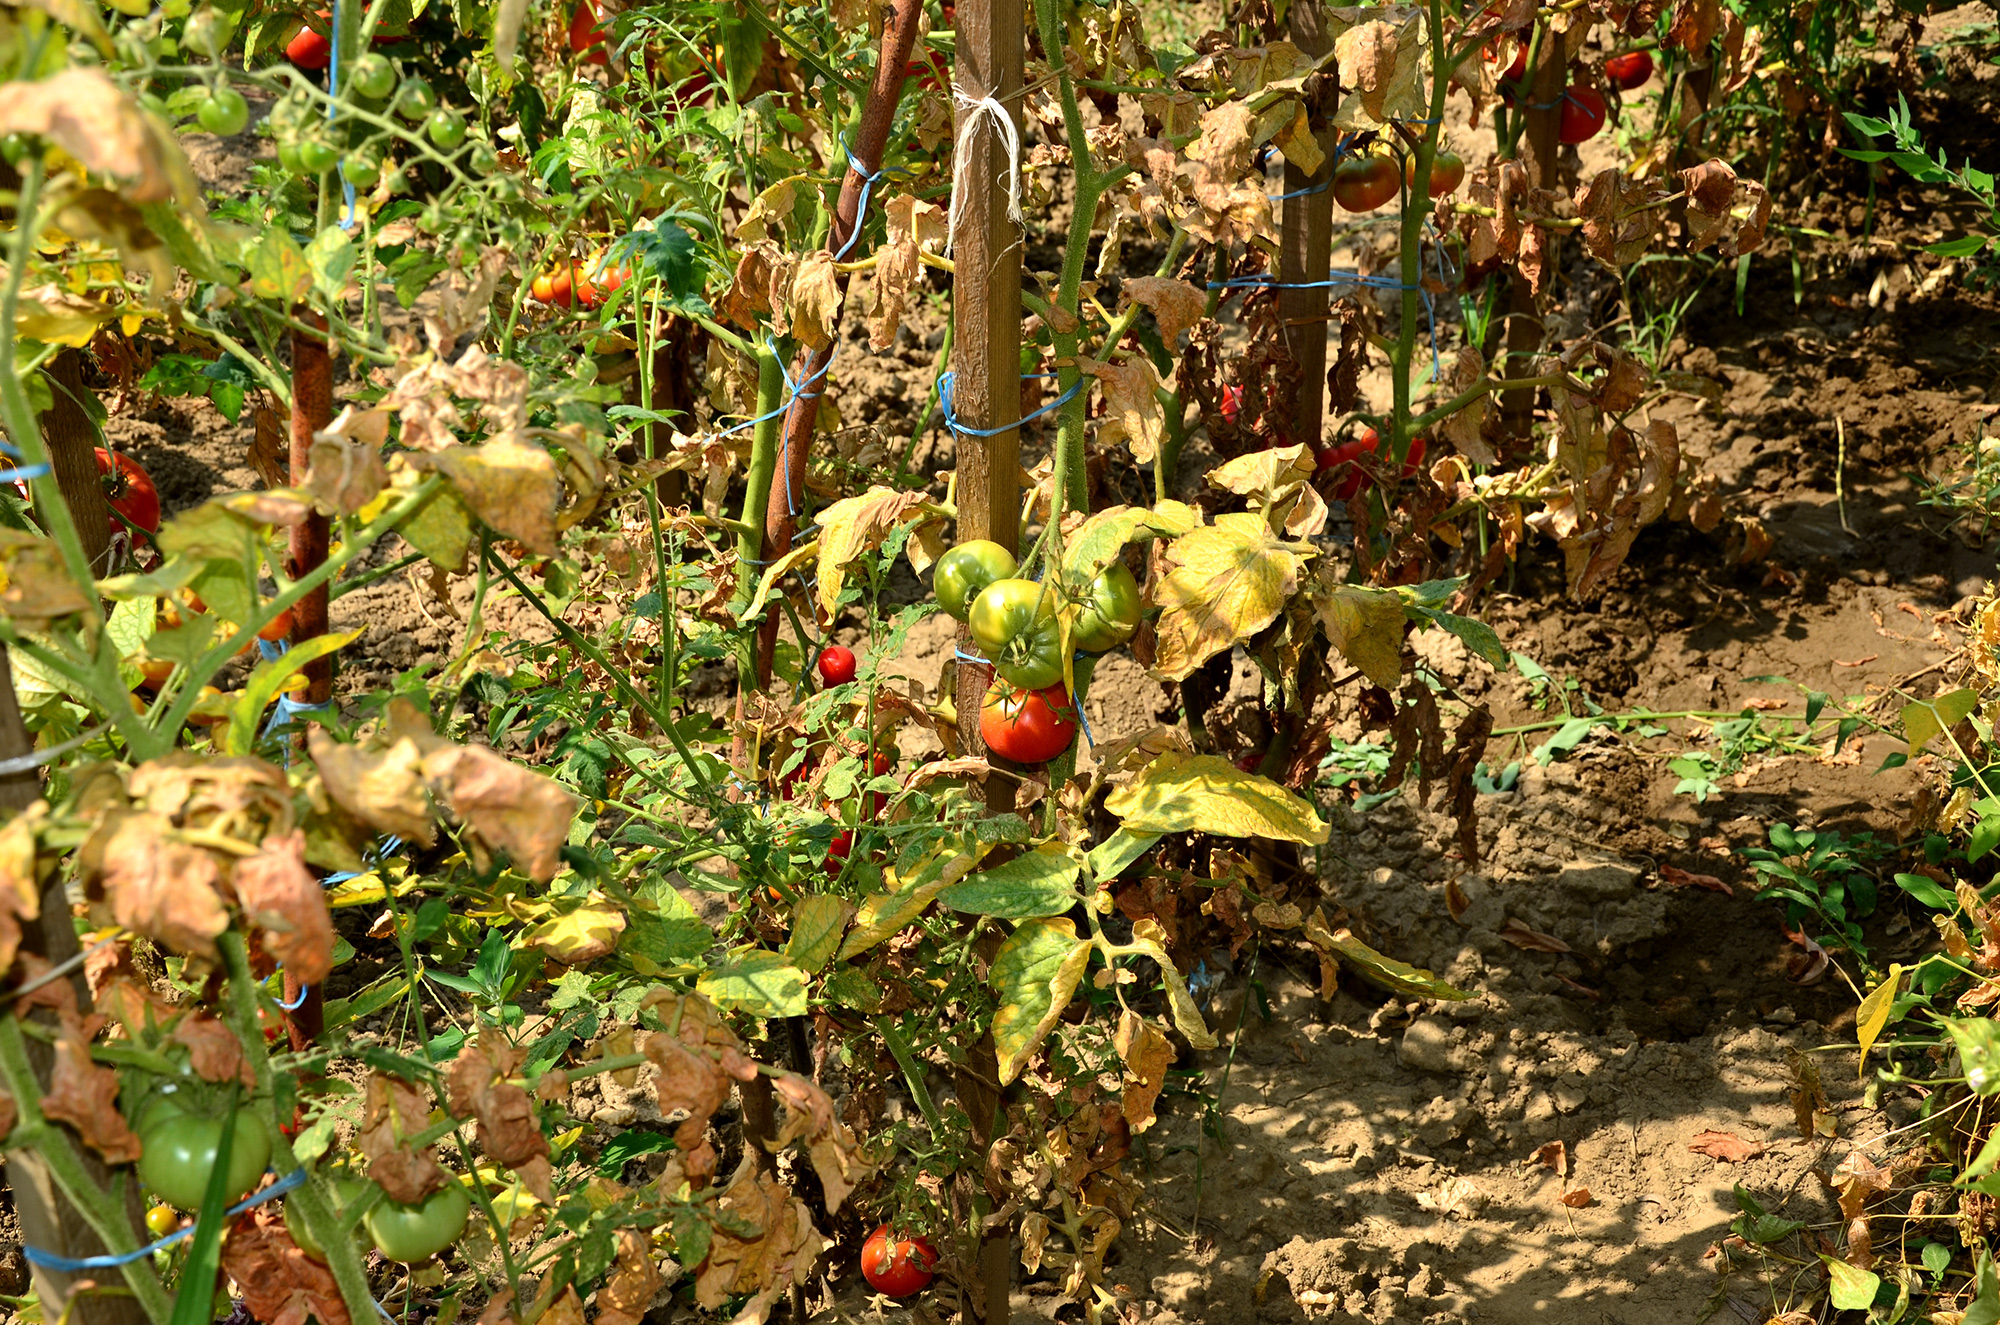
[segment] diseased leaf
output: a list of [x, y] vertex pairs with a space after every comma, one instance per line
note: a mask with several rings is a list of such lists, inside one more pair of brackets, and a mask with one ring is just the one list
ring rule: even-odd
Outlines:
[[754, 950], [738, 954], [723, 967], [703, 974], [697, 982], [697, 991], [719, 1006], [757, 1017], [801, 1016], [807, 1011], [806, 992], [807, 974], [778, 953]]
[[1358, 940], [1345, 928], [1335, 931], [1328, 930], [1323, 912], [1316, 908], [1306, 922], [1304, 933], [1307, 940], [1325, 956], [1346, 963], [1357, 975], [1394, 994], [1450, 1001], [1464, 1001], [1475, 996], [1439, 979], [1430, 972], [1386, 956]]
[[113, 810], [85, 844], [80, 853], [80, 867], [93, 894], [107, 900], [113, 921], [163, 944], [175, 952], [215, 960], [219, 957], [214, 940], [228, 928], [228, 915], [218, 891], [220, 873], [210, 853], [172, 838], [172, 821], [157, 813]]
[[1009, 919], [1021, 919], [1062, 915], [1081, 901], [1074, 887], [1083, 865], [1075, 850], [1053, 840], [995, 867], [974, 874], [942, 890], [937, 898], [943, 905], [972, 914]]
[[256, 853], [237, 862], [230, 880], [246, 920], [258, 928], [260, 946], [302, 984], [321, 984], [331, 970], [335, 934], [322, 883], [305, 865], [305, 833], [297, 831], [267, 836]]
[[936, 518], [929, 508], [929, 497], [922, 491], [901, 492], [878, 485], [861, 494], [835, 502], [820, 512], [819, 559], [817, 577], [817, 598], [823, 614], [828, 621], [836, 617], [848, 567], [868, 552], [879, 548], [896, 527]]
[[789, 962], [809, 974], [818, 972], [836, 953], [848, 921], [855, 913], [855, 908], [843, 898], [828, 894], [813, 894], [800, 899], [793, 912], [791, 933], [786, 943], [785, 956]]
[[990, 1026], [999, 1062], [999, 1081], [1002, 1087], [1012, 1082], [1034, 1055], [1075, 992], [1092, 951], [1090, 944], [1078, 938], [1073, 923], [1066, 919], [1038, 919], [1025, 922], [1001, 946], [994, 956], [989, 979], [1000, 1001]]
[[1065, 536], [1063, 565], [1066, 577], [1076, 583], [1087, 583], [1118, 557], [1126, 544], [1140, 538], [1175, 537], [1192, 531], [1201, 521], [1191, 507], [1176, 501], [1166, 501], [1153, 508], [1113, 506], [1091, 514], [1077, 529]]
[[132, 203], [162, 203], [178, 198], [191, 209], [200, 207], [193, 174], [177, 142], [137, 101], [97, 68], [72, 66], [38, 82], [8, 82], [0, 93], [0, 134], [32, 135], [48, 139], [94, 175], [107, 175], [126, 182], [125, 198]]
[[1216, 1048], [1217, 1040], [1206, 1024], [1182, 976], [1167, 952], [1169, 936], [1156, 919], [1146, 918], [1134, 922], [1132, 946], [1150, 956], [1158, 966], [1176, 1029], [1198, 1050]]
[[1393, 590], [1341, 584], [1313, 595], [1313, 607], [1330, 642], [1374, 684], [1384, 689], [1395, 689], [1401, 674], [1401, 659], [1406, 620], [1403, 599]]
[[1166, 415], [1155, 393], [1161, 382], [1149, 357], [1137, 353], [1118, 363], [1102, 362], [1080, 355], [1076, 365], [1083, 372], [1100, 380], [1105, 406], [1097, 440], [1107, 446], [1123, 441], [1137, 463], [1148, 464], [1156, 460], [1166, 428]]
[[1206, 293], [1188, 282], [1166, 277], [1139, 276], [1127, 278], [1121, 287], [1124, 299], [1144, 306], [1153, 314], [1163, 342], [1170, 350], [1174, 347], [1180, 335], [1201, 320], [1205, 312]]
[[905, 879], [889, 872], [889, 890], [863, 898], [838, 954], [841, 961], [850, 960], [899, 932], [927, 908], [942, 890], [972, 872], [992, 845], [972, 833], [945, 844]]
[[600, 897], [595, 897], [573, 910], [540, 923], [525, 931], [523, 938], [532, 946], [567, 965], [582, 965], [614, 952], [626, 924], [626, 915], [622, 908]]
[[1165, 680], [1184, 680], [1208, 658], [1261, 631], [1274, 620], [1295, 591], [1301, 564], [1316, 552], [1309, 544], [1288, 542], [1273, 535], [1263, 517], [1253, 511], [1220, 515], [1213, 526], [1198, 528], [1176, 539], [1165, 552], [1172, 571], [1154, 592], [1163, 613], [1157, 625], [1158, 644], [1154, 674]]
[[1177, 1056], [1172, 1044], [1163, 1032], [1128, 1008], [1121, 1014], [1113, 1044], [1125, 1066], [1121, 1110], [1135, 1135], [1145, 1131], [1155, 1123], [1155, 1102], [1165, 1082], [1166, 1072]]
[[1329, 829], [1310, 803], [1269, 779], [1243, 771], [1221, 756], [1193, 756], [1170, 751], [1157, 756], [1126, 784], [1113, 790], [1105, 800], [1105, 809], [1122, 819], [1125, 830], [1134, 833], [1157, 834], [1197, 831], [1236, 837], [1267, 838], [1318, 845], [1328, 841]]
[[451, 446], [434, 453], [405, 455], [406, 462], [419, 469], [431, 469], [444, 474], [475, 516], [500, 535], [517, 540], [532, 554], [549, 557], [558, 551], [556, 516], [563, 497], [563, 484], [555, 461], [544, 446], [511, 433], [503, 433], [480, 446]]
[[1881, 1277], [1871, 1271], [1859, 1268], [1837, 1258], [1822, 1254], [1821, 1259], [1829, 1274], [1831, 1304], [1838, 1310], [1864, 1310], [1871, 1306], [1882, 1283]]

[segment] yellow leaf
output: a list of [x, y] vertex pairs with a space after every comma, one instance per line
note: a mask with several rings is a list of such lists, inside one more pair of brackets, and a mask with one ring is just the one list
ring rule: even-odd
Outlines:
[[989, 979], [1000, 1000], [990, 1025], [999, 1065], [999, 1082], [1003, 1086], [1014, 1081], [1059, 1018], [1076, 989], [1092, 951], [1091, 943], [1078, 939], [1073, 922], [1067, 919], [1041, 919], [1024, 922], [995, 952]]
[[1121, 1016], [1114, 1038], [1114, 1044], [1125, 1066], [1121, 1108], [1134, 1133], [1143, 1132], [1155, 1123], [1154, 1104], [1164, 1084], [1166, 1071], [1176, 1057], [1174, 1047], [1163, 1032], [1127, 1008]]
[[624, 912], [607, 900], [594, 898], [577, 909], [534, 926], [524, 935], [531, 945], [567, 965], [580, 965], [607, 955], [613, 951], [626, 923]]
[[562, 480], [553, 457], [541, 444], [525, 441], [513, 433], [503, 433], [480, 446], [452, 446], [434, 454], [410, 453], [404, 459], [414, 467], [442, 472], [475, 515], [498, 534], [518, 540], [531, 554], [551, 556], [558, 550], [556, 516], [563, 494]]
[[1159, 503], [1154, 509], [1116, 505], [1090, 515], [1077, 529], [1064, 537], [1064, 576], [1074, 583], [1090, 583], [1132, 540], [1182, 536], [1198, 526], [1201, 518], [1186, 504], [1171, 500]]
[[769, 227], [781, 224], [789, 217], [796, 203], [799, 185], [807, 180], [807, 176], [797, 175], [780, 181], [764, 189], [752, 202], [750, 207], [734, 230], [735, 237], [748, 245], [769, 238]]
[[16, 331], [22, 337], [48, 343], [80, 348], [90, 341], [100, 325], [118, 316], [117, 308], [63, 290], [52, 283], [21, 291], [16, 314]]
[[801, 899], [794, 911], [791, 935], [787, 942], [784, 955], [791, 964], [810, 974], [818, 971], [834, 954], [847, 923], [854, 913], [854, 907], [844, 899], [829, 894], [813, 894]]
[[1213, 526], [1198, 528], [1174, 541], [1166, 555], [1174, 568], [1155, 596], [1163, 611], [1158, 627], [1156, 675], [1165, 680], [1183, 680], [1208, 658], [1259, 632], [1273, 621], [1295, 591], [1301, 563], [1316, 552], [1311, 546], [1277, 539], [1259, 513], [1239, 512], [1219, 516]]
[[1861, 1003], [1857, 1011], [1857, 1037], [1859, 1048], [1858, 1076], [1865, 1076], [1867, 1055], [1887, 1025], [1893, 1008], [1903, 968], [1900, 963], [1892, 963], [1888, 975]]
[[1961, 689], [1928, 701], [1915, 701], [1904, 706], [1901, 716], [1911, 754], [1915, 754], [1937, 736], [1947, 731], [1971, 713], [1977, 707], [1977, 695], [1972, 689]]
[[1288, 164], [1295, 165], [1307, 175], [1317, 175], [1325, 161], [1325, 156], [1311, 130], [1304, 106], [1298, 103], [1289, 103], [1293, 113], [1284, 127], [1275, 135], [1274, 142], [1283, 153]]
[[860, 495], [833, 503], [820, 513], [821, 532], [819, 537], [818, 598], [822, 610], [829, 621], [835, 615], [847, 567], [868, 551], [879, 547], [897, 526], [931, 518], [928, 496], [921, 491], [903, 492], [877, 486]]
[[1122, 820], [1125, 829], [1134, 833], [1162, 834], [1197, 830], [1225, 836], [1275, 839], [1318, 845], [1328, 841], [1329, 829], [1310, 803], [1268, 778], [1242, 771], [1227, 759], [1210, 755], [1188, 755], [1168, 751], [1151, 761], [1129, 782], [1108, 794], [1104, 807]]
[[842, 292], [831, 254], [822, 249], [801, 258], [788, 292], [788, 307], [792, 332], [808, 349], [818, 349], [829, 345], [839, 319]]
[[1401, 597], [1395, 591], [1340, 584], [1329, 591], [1313, 595], [1313, 605], [1328, 639], [1375, 685], [1392, 690], [1400, 677], [1402, 648], [1406, 618]]
[[905, 881], [890, 872], [890, 890], [866, 897], [860, 902], [854, 922], [839, 950], [839, 960], [848, 960], [893, 936], [931, 904], [940, 891], [974, 871], [990, 846], [970, 834], [946, 842]]
[[0, 134], [18, 133], [46, 138], [92, 173], [126, 180], [125, 198], [132, 203], [166, 202], [178, 198], [191, 207], [199, 206], [192, 173], [175, 139], [127, 93], [98, 68], [70, 67], [41, 82], [11, 82], [0, 87]]
[[1158, 921], [1148, 918], [1135, 922], [1133, 929], [1134, 940], [1132, 945], [1153, 959], [1159, 968], [1175, 1026], [1194, 1048], [1204, 1050], [1216, 1048], [1218, 1041], [1206, 1024], [1181, 975], [1166, 951], [1168, 936]]
[[1430, 972], [1386, 956], [1358, 940], [1345, 928], [1329, 932], [1323, 912], [1316, 908], [1305, 924], [1304, 937], [1324, 955], [1345, 963], [1361, 977], [1393, 994], [1449, 1001], [1463, 1001], [1474, 997], [1436, 977]]

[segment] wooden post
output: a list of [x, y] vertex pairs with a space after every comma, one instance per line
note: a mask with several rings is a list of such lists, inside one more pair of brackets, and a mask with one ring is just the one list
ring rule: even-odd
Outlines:
[[[1021, 281], [1023, 237], [1008, 214], [1009, 172], [1015, 167], [990, 113], [970, 110], [966, 104], [991, 96], [1001, 104], [1018, 131], [1021, 123], [1027, 18], [1022, 0], [963, 0], [956, 12], [958, 41], [953, 78], [957, 96], [957, 151], [966, 154], [954, 247], [955, 272], [951, 297], [953, 340], [953, 413], [966, 427], [989, 429], [1016, 423], [1020, 416]], [[1018, 554], [1020, 443], [1017, 428], [988, 437], [954, 433], [959, 541], [990, 540]], [[960, 748], [968, 754], [984, 753], [978, 730], [978, 710], [993, 677], [991, 666], [960, 662], [954, 672]], [[1013, 788], [1008, 778], [987, 779], [988, 807], [1011, 809]], [[961, 652], [977, 654], [964, 625], [958, 633]]]
[[[24, 1243], [60, 1256], [80, 1258], [106, 1254], [104, 1242], [62, 1195], [44, 1163], [32, 1149], [9, 1154], [5, 1177], [12, 1191]], [[146, 1325], [147, 1316], [137, 1299], [121, 1292], [71, 1294], [79, 1280], [124, 1289], [123, 1279], [117, 1270], [68, 1273], [36, 1267], [32, 1275], [46, 1321], [66, 1320], [75, 1325]], [[74, 957], [79, 951], [63, 874], [52, 870], [41, 891], [39, 921], [26, 927], [20, 948], [57, 965]], [[31, 753], [32, 743], [21, 718], [6, 649], [0, 645], [0, 759], [11, 760]], [[31, 769], [0, 775], [0, 820], [11, 819], [41, 797], [40, 775]], [[143, 1244], [143, 1206], [135, 1183], [125, 1176], [125, 1207], [135, 1238]], [[46, 1083], [52, 1066], [53, 1051], [46, 1042], [30, 1037], [26, 1047], [36, 1075]], [[77, 1147], [87, 1175], [108, 1191], [114, 1174], [92, 1149]], [[80, 969], [70, 977], [81, 1006], [90, 1006], [89, 990]], [[29, 1013], [30, 1018], [53, 1025], [55, 1015], [44, 1007]], [[101, 547], [108, 526], [96, 524]]]
[[[895, 0], [883, 10], [884, 24], [876, 69], [858, 126], [829, 234], [829, 249], [837, 254], [845, 249], [861, 223], [861, 195], [869, 180], [862, 168], [879, 173], [921, 18], [921, 0]], [[791, 368], [791, 382], [805, 386], [784, 417], [776, 472], [767, 504], [762, 560], [767, 566], [790, 551], [803, 507], [807, 466], [826, 371], [835, 350], [831, 339], [824, 347], [798, 355]], [[757, 677], [759, 688], [768, 688], [780, 614], [768, 609], [758, 636]], [[870, 198], [879, 205], [883, 188], [878, 184]], [[840, 276], [844, 298], [850, 276]], [[857, 251], [848, 253], [848, 261], [866, 256]]]
[[[290, 480], [295, 487], [304, 483], [309, 467], [313, 434], [324, 429], [332, 419], [331, 363], [326, 338], [296, 329], [292, 335], [293, 398], [290, 425]], [[288, 1042], [296, 1052], [314, 1043], [323, 1028], [323, 991], [318, 987], [304, 988], [288, 970], [283, 979], [284, 1003], [294, 1006], [285, 1013]], [[314, 513], [291, 531], [287, 572], [294, 580], [314, 571], [326, 561], [330, 535], [330, 517]], [[323, 583], [293, 606], [291, 640], [294, 645], [327, 633], [329, 587]], [[308, 682], [304, 702], [324, 705], [332, 700], [332, 658], [324, 657], [308, 663], [302, 670]], [[326, 319], [302, 305], [294, 313], [299, 320], [324, 331]]]
[[93, 572], [101, 576], [110, 574], [111, 515], [95, 453], [100, 442], [97, 427], [84, 405], [83, 352], [72, 348], [61, 350], [48, 365], [47, 374], [53, 394], [52, 406], [39, 420], [56, 478]]
[[[1280, 283], [1285, 286], [1325, 281], [1329, 273], [1333, 199], [1327, 184], [1335, 167], [1334, 152], [1339, 134], [1327, 126], [1323, 105], [1308, 105], [1309, 124], [1326, 159], [1318, 171], [1309, 174], [1287, 158], [1283, 176], [1285, 198], [1281, 204]], [[1326, 362], [1330, 290], [1323, 286], [1311, 289], [1281, 289], [1277, 295], [1289, 353], [1302, 372], [1292, 420], [1292, 439], [1316, 450], [1323, 442]], [[1295, 0], [1288, 17], [1291, 41], [1308, 57], [1318, 58], [1333, 44], [1318, 0]], [[1333, 92], [1334, 74], [1321, 75]]]
[[[1542, 190], [1556, 186], [1561, 102], [1567, 78], [1566, 37], [1544, 25], [1540, 33], [1523, 113], [1525, 127], [1521, 137], [1521, 160], [1527, 171], [1530, 187]], [[1541, 315], [1527, 279], [1517, 271], [1511, 277], [1506, 361], [1501, 367], [1507, 377], [1527, 375], [1531, 361], [1542, 349], [1544, 330]], [[1511, 436], [1526, 437], [1531, 429], [1536, 392], [1529, 388], [1502, 393], [1501, 404], [1507, 431]]]

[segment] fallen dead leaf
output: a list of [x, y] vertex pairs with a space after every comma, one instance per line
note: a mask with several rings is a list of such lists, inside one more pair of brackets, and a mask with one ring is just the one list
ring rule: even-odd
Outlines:
[[1542, 1145], [1528, 1158], [1521, 1161], [1524, 1167], [1538, 1164], [1560, 1177], [1566, 1173], [1568, 1165], [1566, 1145], [1563, 1141], [1557, 1140]]
[[1847, 668], [1854, 668], [1863, 666], [1879, 659], [1880, 654], [1872, 654], [1850, 661], [1835, 659], [1833, 661], [1834, 665]]
[[1824, 975], [1830, 964], [1830, 958], [1825, 949], [1801, 929], [1797, 931], [1785, 930], [1787, 938], [1803, 950], [1799, 953], [1793, 954], [1787, 962], [1787, 977], [1793, 984], [1810, 985], [1817, 983]]
[[1525, 950], [1553, 953], [1568, 953], [1573, 950], [1567, 943], [1557, 937], [1533, 930], [1517, 919], [1510, 917], [1498, 932], [1499, 937], [1515, 947]]
[[1471, 901], [1455, 878], [1447, 882], [1445, 897], [1448, 913], [1455, 922], [1462, 922], [1462, 918], [1471, 905]]
[[1592, 1202], [1592, 1195], [1588, 1187], [1578, 1187], [1564, 1192], [1559, 1199], [1564, 1206], [1573, 1209], [1580, 1209], [1589, 1206]]
[[1663, 882], [1676, 887], [1692, 887], [1718, 892], [1726, 896], [1733, 896], [1733, 891], [1727, 883], [1714, 875], [1694, 873], [1669, 865], [1660, 867], [1659, 873]]
[[1420, 1192], [1416, 1198], [1420, 1207], [1444, 1216], [1468, 1219], [1476, 1216], [1485, 1203], [1486, 1198], [1470, 1180], [1460, 1176], [1455, 1176], [1445, 1180], [1436, 1193]]
[[1724, 1162], [1739, 1163], [1758, 1157], [1766, 1151], [1762, 1144], [1747, 1141], [1730, 1133], [1710, 1130], [1699, 1133], [1690, 1144], [1689, 1150]]

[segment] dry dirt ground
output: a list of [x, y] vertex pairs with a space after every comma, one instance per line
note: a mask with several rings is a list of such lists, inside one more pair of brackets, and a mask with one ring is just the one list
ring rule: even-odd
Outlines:
[[[1224, 1047], [1190, 1061], [1201, 1083], [1170, 1098], [1133, 1163], [1154, 1180], [1149, 1204], [1115, 1250], [1108, 1277], [1157, 1325], [1301, 1320], [1643, 1325], [1714, 1318], [1758, 1322], [1794, 1304], [1784, 1282], [1718, 1270], [1739, 1183], [1770, 1208], [1822, 1224], [1836, 1218], [1824, 1178], [1847, 1152], [1909, 1119], [1912, 1099], [1892, 1091], [1864, 1101], [1852, 1051], [1854, 997], [1836, 975], [1797, 985], [1776, 908], [1754, 902], [1741, 855], [1775, 821], [1891, 833], [1908, 810], [1913, 771], [1873, 772], [1900, 743], [1877, 735], [1831, 753], [1754, 758], [1703, 804], [1676, 793], [1664, 757], [1704, 745], [1699, 724], [1663, 720], [1664, 736], [1594, 734], [1565, 757], [1530, 760], [1514, 790], [1481, 797], [1483, 863], [1460, 859], [1448, 819], [1399, 798], [1361, 814], [1339, 805], [1318, 865], [1330, 902], [1379, 947], [1474, 992], [1463, 1004], [1406, 1003], [1348, 987], [1329, 1003], [1316, 996], [1317, 975], [1284, 952], [1214, 956], [1207, 999]], [[1796, 687], [1746, 679], [1768, 675], [1871, 704], [1899, 685], [1929, 695], [1954, 639], [1948, 619], [1994, 572], [1991, 548], [1939, 532], [1945, 517], [1920, 505], [1917, 479], [1983, 436], [1992, 409], [1994, 304], [1931, 281], [1834, 204], [1801, 219], [1844, 235], [1813, 268], [1798, 305], [1783, 257], [1757, 262], [1743, 318], [1713, 293], [1698, 303], [1664, 366], [1711, 382], [1711, 399], [1675, 394], [1660, 404], [1736, 511], [1757, 514], [1776, 541], [1767, 559], [1739, 567], [1729, 546], [1682, 529], [1649, 531], [1600, 603], [1567, 603], [1546, 551], [1478, 609], [1514, 648], [1605, 711], [1735, 710], [1760, 699], [1798, 708]], [[162, 401], [114, 417], [110, 434], [154, 474], [169, 510], [256, 482], [244, 459], [249, 433], [188, 402]], [[399, 578], [338, 602], [333, 624], [368, 628], [354, 652], [391, 671], [436, 658], [460, 629]], [[890, 357], [843, 357], [844, 409], [901, 441], [926, 390], [936, 325], [926, 314]], [[1521, 676], [1426, 645], [1466, 695], [1492, 703], [1501, 729], [1488, 755], [1495, 769], [1531, 753], [1563, 711]], [[1172, 714], [1171, 700], [1127, 659], [1102, 669], [1087, 712], [1100, 740]], [[1803, 1139], [1792, 1102], [1797, 1054], [1817, 1062], [1837, 1129], [1833, 1139]], [[949, 640], [930, 622], [897, 665], [933, 685]], [[1757, 1156], [1728, 1163], [1689, 1150], [1709, 1130], [1740, 1137]], [[949, 450], [935, 425], [915, 444], [913, 468], [941, 479]], [[1053, 1284], [1045, 1277], [1020, 1284], [1020, 1315], [1053, 1316]], [[1877, 951], [1893, 956], [1919, 939], [1889, 915]], [[1666, 868], [1717, 877], [1729, 892], [1669, 885]], [[1557, 939], [1567, 952], [1518, 947], [1521, 928]], [[1534, 1160], [1553, 1141], [1565, 1146], [1560, 1173]]]

